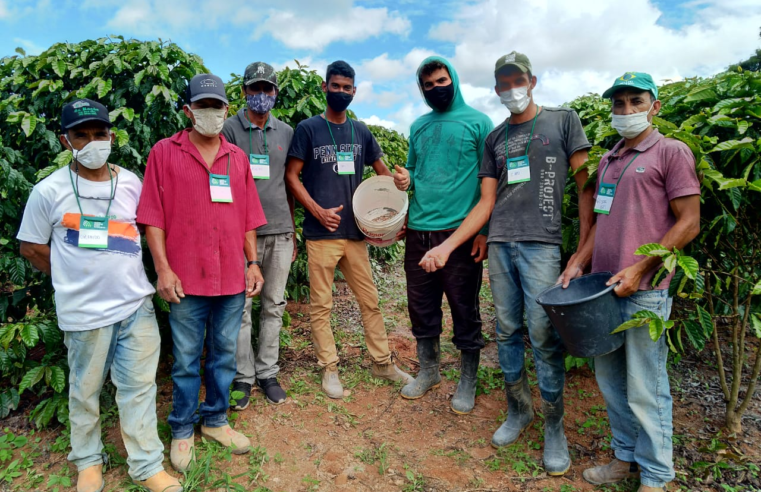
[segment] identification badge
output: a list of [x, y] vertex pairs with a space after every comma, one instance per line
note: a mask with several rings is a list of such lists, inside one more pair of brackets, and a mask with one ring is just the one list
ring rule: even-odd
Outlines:
[[270, 179], [269, 155], [254, 154], [250, 154], [250, 166], [252, 174], [255, 179]]
[[507, 160], [507, 169], [508, 173], [507, 180], [508, 184], [512, 184], [530, 181], [530, 165], [528, 156], [524, 156], [513, 158]]
[[224, 175], [210, 174], [210, 184], [211, 202], [222, 202], [229, 203], [233, 202], [229, 176]]
[[106, 217], [99, 217], [81, 216], [79, 232], [78, 247], [83, 248], [90, 248], [107, 249], [108, 245], [108, 221]]
[[600, 186], [594, 208], [594, 212], [607, 215], [610, 213], [615, 194], [616, 184], [610, 184], [602, 183]]
[[353, 152], [338, 152], [337, 155], [338, 170], [338, 174], [343, 175], [351, 175], [355, 174], [354, 157]]

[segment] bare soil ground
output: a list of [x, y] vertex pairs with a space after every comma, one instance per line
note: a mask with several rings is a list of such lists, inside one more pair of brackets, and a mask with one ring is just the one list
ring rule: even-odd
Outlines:
[[[487, 346], [482, 357], [481, 388], [473, 415], [455, 415], [448, 407], [458, 379], [459, 355], [450, 342], [451, 318], [446, 314], [442, 365], [443, 385], [417, 401], [406, 401], [398, 395], [399, 387], [372, 379], [363, 339], [359, 308], [344, 283], [337, 284], [333, 322], [341, 357], [342, 382], [352, 393], [342, 400], [331, 400], [322, 393], [310, 339], [308, 305], [292, 303], [287, 308], [292, 317], [288, 347], [281, 351], [281, 383], [290, 395], [286, 403], [278, 406], [268, 405], [260, 392], [253, 393], [250, 408], [231, 415], [232, 425], [251, 437], [256, 449], [244, 456], [232, 456], [196, 436], [200, 465], [189, 480], [186, 490], [290, 491], [473, 491], [634, 491], [638, 485], [635, 481], [595, 488], [583, 481], [582, 470], [611, 459], [609, 426], [605, 408], [592, 371], [586, 365], [567, 372], [566, 394], [566, 430], [573, 461], [572, 469], [562, 478], [547, 477], [542, 467], [542, 420], [540, 414], [516, 445], [498, 451], [490, 446], [491, 436], [505, 418], [506, 408], [494, 339], [494, 310], [487, 284], [482, 291], [482, 310]], [[702, 491], [706, 490], [737, 491], [761, 490], [758, 464], [761, 459], [761, 403], [757, 396], [744, 423], [745, 434], [739, 439], [727, 440], [720, 430], [723, 405], [709, 348], [701, 354], [689, 355], [671, 369], [675, 411], [675, 459], [678, 477], [669, 490]], [[4, 462], [0, 470], [0, 490], [43, 490], [74, 491], [75, 471], [65, 459], [66, 437], [60, 428], [35, 432], [24, 415], [18, 413], [2, 423], [6, 432], [29, 437], [29, 444], [12, 451], [21, 464], [19, 476], [3, 482]], [[387, 322], [391, 347], [398, 364], [413, 373], [417, 370], [414, 340], [409, 331], [403, 273], [398, 265], [377, 274], [383, 312]], [[115, 407], [108, 407], [109, 391], [105, 391], [104, 440], [112, 462], [106, 474], [107, 491], [137, 490], [129, 481]], [[165, 422], [171, 407], [170, 359], [160, 365], [158, 405], [161, 437], [167, 448], [165, 464], [168, 470], [169, 429]], [[526, 362], [537, 412], [541, 407], [529, 350]]]

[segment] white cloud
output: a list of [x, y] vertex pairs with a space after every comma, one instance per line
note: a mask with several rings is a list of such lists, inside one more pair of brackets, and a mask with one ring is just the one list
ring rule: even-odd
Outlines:
[[[236, 0], [216, 0], [210, 3], [202, 0], [124, 0], [114, 16], [108, 23], [108, 27], [143, 35], [166, 37], [180, 33], [190, 34], [192, 29], [211, 29], [231, 24], [235, 26], [249, 26], [248, 39], [257, 40], [267, 34], [288, 48], [320, 51], [332, 43], [341, 41], [350, 44], [386, 34], [405, 36], [410, 32], [411, 26], [409, 19], [398, 12], [383, 8], [369, 8], [353, 5], [353, 0], [339, 0], [327, 3], [304, 0], [280, 0], [275, 8], [266, 8]], [[87, 8], [98, 8], [91, 0], [87, 0]]]
[[[216, 0], [212, 3], [195, 0], [127, 0], [120, 2], [121, 6], [107, 24], [109, 28], [147, 36], [159, 36], [165, 38], [181, 32], [192, 35], [194, 29], [210, 29], [231, 24], [239, 26], [261, 20], [262, 16], [256, 8], [234, 0]], [[96, 8], [91, 3], [90, 8]], [[199, 26], [199, 21], [204, 22]]]
[[342, 5], [337, 9], [326, 4], [319, 12], [305, 12], [298, 10], [274, 9], [269, 11], [266, 21], [259, 23], [253, 38], [258, 39], [264, 34], [269, 34], [289, 48], [320, 51], [330, 44], [340, 41], [354, 43], [385, 34], [407, 35], [411, 28], [411, 22], [397, 11], [389, 12], [387, 8], [370, 8]]
[[14, 38], [14, 42], [20, 45], [25, 51], [27, 55], [38, 55], [47, 49], [46, 47], [43, 47], [29, 40], [24, 39], [20, 38]]
[[397, 123], [389, 120], [382, 119], [376, 115], [373, 115], [368, 118], [361, 118], [359, 119], [369, 125], [376, 125], [385, 127], [393, 130]]
[[629, 70], [650, 72], [656, 80], [675, 79], [696, 75], [710, 75], [747, 56], [758, 43], [758, 27], [761, 23], [761, 2], [748, 0], [706, 0], [697, 5], [678, 8], [697, 8], [693, 22], [678, 29], [670, 29], [657, 23], [664, 14], [649, 0], [632, 0], [625, 2], [612, 2], [605, 0], [537, 0], [525, 2], [501, 2], [482, 0], [462, 7], [453, 20], [435, 25], [429, 34], [434, 40], [453, 43], [455, 47], [452, 61], [464, 82], [479, 87], [493, 87], [493, 67], [497, 58], [513, 50], [528, 54], [540, 81], [536, 92], [538, 102], [546, 104], [561, 104], [587, 92], [602, 92], [617, 75]]
[[391, 59], [387, 52], [370, 60], [364, 60], [360, 65], [358, 69], [366, 77], [376, 81], [414, 78], [418, 67], [424, 59], [435, 54], [435, 52], [421, 48], [415, 48], [400, 59]]
[[0, 0], [0, 19], [6, 19], [10, 17], [10, 10], [8, 9], [7, 2], [4, 0]]

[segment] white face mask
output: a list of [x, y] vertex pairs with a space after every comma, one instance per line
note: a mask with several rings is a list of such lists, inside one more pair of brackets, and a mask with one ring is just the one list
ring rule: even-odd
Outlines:
[[66, 139], [72, 149], [73, 157], [78, 163], [87, 168], [93, 170], [99, 169], [105, 165], [111, 152], [111, 140], [98, 140], [89, 142], [82, 150], [75, 150], [67, 136]]
[[216, 136], [221, 132], [225, 120], [226, 108], [219, 109], [213, 108], [204, 108], [202, 109], [190, 109], [195, 119], [194, 128], [198, 133], [207, 137], [212, 137]]
[[627, 139], [635, 138], [648, 128], [651, 124], [648, 120], [648, 116], [653, 107], [654, 101], [649, 110], [648, 111], [626, 115], [612, 115], [612, 127], [623, 137]]
[[505, 105], [512, 114], [519, 114], [524, 112], [528, 106], [531, 100], [531, 97], [528, 93], [528, 86], [523, 86], [499, 93], [500, 99], [503, 105]]

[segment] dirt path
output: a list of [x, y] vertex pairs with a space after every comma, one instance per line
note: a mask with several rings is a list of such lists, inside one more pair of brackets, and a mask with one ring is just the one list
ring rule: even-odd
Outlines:
[[[209, 469], [194, 476], [200, 484], [185, 490], [216, 490], [226, 482], [248, 491], [474, 491], [629, 491], [638, 488], [635, 482], [595, 488], [583, 481], [581, 473], [587, 466], [607, 462], [611, 458], [608, 419], [592, 371], [586, 366], [568, 371], [565, 398], [567, 410], [566, 428], [574, 466], [564, 478], [549, 478], [542, 468], [542, 423], [540, 415], [516, 445], [497, 451], [490, 446], [490, 438], [505, 417], [506, 405], [496, 356], [493, 310], [488, 286], [482, 290], [482, 308], [487, 345], [482, 358], [480, 393], [474, 414], [460, 417], [449, 410], [449, 402], [458, 378], [458, 354], [449, 341], [451, 319], [445, 314], [446, 333], [442, 349], [444, 384], [418, 401], [400, 399], [397, 387], [373, 379], [369, 373], [370, 362], [365, 353], [358, 307], [344, 284], [338, 284], [333, 321], [341, 356], [341, 378], [352, 395], [340, 401], [330, 400], [321, 392], [309, 335], [308, 305], [289, 304], [292, 321], [288, 347], [282, 351], [280, 381], [290, 394], [287, 402], [279, 406], [268, 405], [259, 391], [254, 393], [250, 408], [230, 416], [234, 427], [250, 436], [257, 449], [245, 456], [230, 456], [215, 446], [196, 440], [201, 464], [209, 463]], [[686, 358], [671, 372], [675, 407], [675, 456], [680, 490], [749, 491], [758, 486], [760, 419], [748, 418], [745, 437], [724, 450], [718, 435], [719, 395], [705, 364], [698, 358]], [[29, 435], [31, 443], [15, 452], [17, 457], [26, 448], [30, 466], [10, 483], [0, 484], [0, 490], [55, 490], [50, 477], [74, 477], [74, 470], [67, 464], [64, 452], [50, 450], [61, 436], [60, 429], [33, 434], [24, 416], [7, 419], [12, 433]], [[406, 303], [399, 267], [378, 276], [382, 307], [390, 332], [390, 343], [396, 359], [407, 371], [415, 372], [415, 344], [409, 332]], [[125, 453], [113, 410], [105, 418], [107, 441], [116, 445], [109, 450], [113, 465], [106, 475], [109, 491], [133, 490], [126, 474]], [[159, 372], [159, 402], [160, 434], [168, 449], [170, 432], [165, 422], [171, 407], [171, 384], [168, 360], [163, 360]], [[526, 358], [536, 411], [540, 402], [531, 357]], [[758, 401], [749, 413], [759, 415]], [[72, 487], [59, 486], [59, 492], [76, 490]]]

